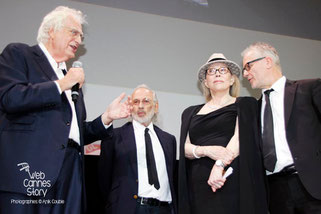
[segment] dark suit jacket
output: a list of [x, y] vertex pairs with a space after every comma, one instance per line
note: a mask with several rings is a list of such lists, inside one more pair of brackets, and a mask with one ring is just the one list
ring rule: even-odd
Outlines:
[[[69, 135], [72, 112], [68, 101], [64, 93], [60, 94], [55, 83], [53, 81], [58, 79], [56, 75], [44, 54], [38, 45], [31, 47], [27, 45], [15, 43], [17, 44], [9, 44], [4, 50], [0, 56], [0, 168], [2, 172], [0, 175], [0, 191], [4, 191], [20, 193], [26, 193], [26, 188], [23, 184], [24, 179], [29, 178], [27, 171], [20, 171], [19, 163], [25, 162], [29, 164], [31, 174], [35, 171], [45, 173], [45, 180], [50, 180], [51, 188], [54, 184], [61, 169], [65, 153], [65, 149]], [[99, 117], [92, 122], [85, 122], [86, 114], [82, 93], [80, 92], [79, 98], [75, 106], [77, 114], [78, 123], [80, 130], [81, 149], [83, 150], [84, 143], [93, 142], [108, 135]]]
[[321, 79], [309, 79], [311, 80], [286, 81], [284, 97], [284, 111], [286, 136], [291, 153], [300, 179], [307, 191], [315, 198], [321, 200]]
[[[135, 198], [138, 194], [138, 179], [137, 156], [135, 139], [133, 126], [130, 122], [119, 128], [113, 129], [113, 133], [101, 143], [101, 150], [99, 168], [99, 177], [102, 194], [104, 199], [105, 213], [112, 214], [126, 214], [135, 213], [135, 209], [137, 203]], [[158, 137], [163, 149], [165, 157], [170, 188], [172, 196], [172, 201], [175, 208], [176, 205], [176, 199], [174, 185], [176, 165], [176, 142], [175, 137], [163, 131], [154, 125], [154, 129]]]

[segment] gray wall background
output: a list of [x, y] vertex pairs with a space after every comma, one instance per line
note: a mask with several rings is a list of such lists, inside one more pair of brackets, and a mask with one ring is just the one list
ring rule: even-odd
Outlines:
[[[256, 41], [265, 41], [275, 46], [279, 52], [284, 75], [289, 79], [320, 78], [321, 56], [321, 41], [298, 38], [217, 25], [144, 13], [65, 0], [30, 0], [26, 1], [18, 0], [0, 0], [0, 27], [1, 31], [0, 48], [1, 52], [8, 43], [15, 42], [22, 42], [32, 45], [36, 44], [37, 31], [43, 17], [58, 5], [64, 5], [78, 9], [87, 14], [89, 25], [85, 27], [85, 40], [76, 60], [83, 61], [86, 77], [86, 82], [84, 89], [89, 120], [93, 119], [104, 111], [109, 103], [123, 91], [129, 95], [138, 84], [144, 83], [155, 89], [158, 95], [160, 104], [159, 126], [174, 135], [179, 141], [180, 116], [185, 107], [204, 102], [198, 87], [197, 76], [198, 69], [208, 58], [214, 52], [222, 52], [228, 58], [240, 64], [242, 60], [240, 54], [245, 47]], [[247, 82], [241, 78], [241, 96], [260, 96], [260, 91], [252, 90]], [[115, 126], [121, 125], [125, 121], [115, 122]]]

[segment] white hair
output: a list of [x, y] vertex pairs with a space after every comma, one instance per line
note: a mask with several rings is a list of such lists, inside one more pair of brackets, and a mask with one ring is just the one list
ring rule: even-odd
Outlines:
[[45, 43], [48, 41], [49, 37], [49, 32], [52, 27], [55, 31], [60, 29], [65, 26], [64, 25], [64, 21], [70, 16], [82, 25], [83, 24], [87, 23], [85, 19], [85, 16], [81, 11], [64, 6], [59, 6], [45, 16], [38, 30], [37, 42], [41, 43]]
[[157, 95], [156, 97], [156, 92], [149, 87], [145, 84], [141, 84], [137, 86], [134, 90], [135, 91], [140, 88], [144, 88], [152, 92], [153, 96], [153, 100], [155, 103], [158, 102]]
[[273, 61], [275, 64], [276, 65], [281, 68], [280, 60], [279, 57], [278, 53], [275, 48], [271, 45], [267, 43], [261, 42], [255, 42], [246, 48], [241, 54], [242, 57], [244, 57], [249, 51], [254, 50], [263, 57], [263, 56], [267, 56], [271, 57]]

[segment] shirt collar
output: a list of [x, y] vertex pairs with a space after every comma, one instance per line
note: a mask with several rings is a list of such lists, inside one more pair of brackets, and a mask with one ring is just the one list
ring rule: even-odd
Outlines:
[[66, 63], [64, 62], [57, 63], [51, 55], [43, 43], [39, 43], [39, 46], [40, 48], [43, 52], [47, 58], [50, 64], [54, 70], [55, 72], [57, 68], [64, 69], [66, 69]]
[[133, 125], [134, 129], [141, 131], [143, 131], [147, 128], [151, 131], [154, 132], [153, 122], [152, 124], [152, 122], [146, 127], [140, 123], [135, 120], [133, 120]]
[[[278, 93], [284, 91], [284, 89], [286, 81], [286, 77], [284, 76], [283, 76], [275, 82], [271, 87], [272, 88], [273, 88], [274, 91]], [[262, 90], [262, 94], [263, 96], [265, 91], [270, 89], [270, 88], [266, 89], [264, 89]]]

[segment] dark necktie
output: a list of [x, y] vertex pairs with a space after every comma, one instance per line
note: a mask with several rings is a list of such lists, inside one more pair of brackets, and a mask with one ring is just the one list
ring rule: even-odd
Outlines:
[[146, 157], [148, 176], [148, 180], [150, 185], [153, 185], [154, 183], [154, 187], [158, 190], [160, 187], [157, 172], [154, 155], [153, 152], [152, 144], [150, 136], [148, 132], [149, 130], [147, 127], [145, 130], [145, 141], [146, 153]]
[[66, 75], [66, 70], [65, 69], [61, 69], [64, 75]]
[[266, 103], [264, 113], [263, 134], [262, 138], [263, 142], [263, 147], [264, 163], [265, 169], [273, 173], [277, 159], [276, 158], [275, 144], [274, 139], [274, 134], [273, 119], [270, 101], [269, 96], [273, 89], [269, 89], [264, 92], [265, 96], [265, 99]]

